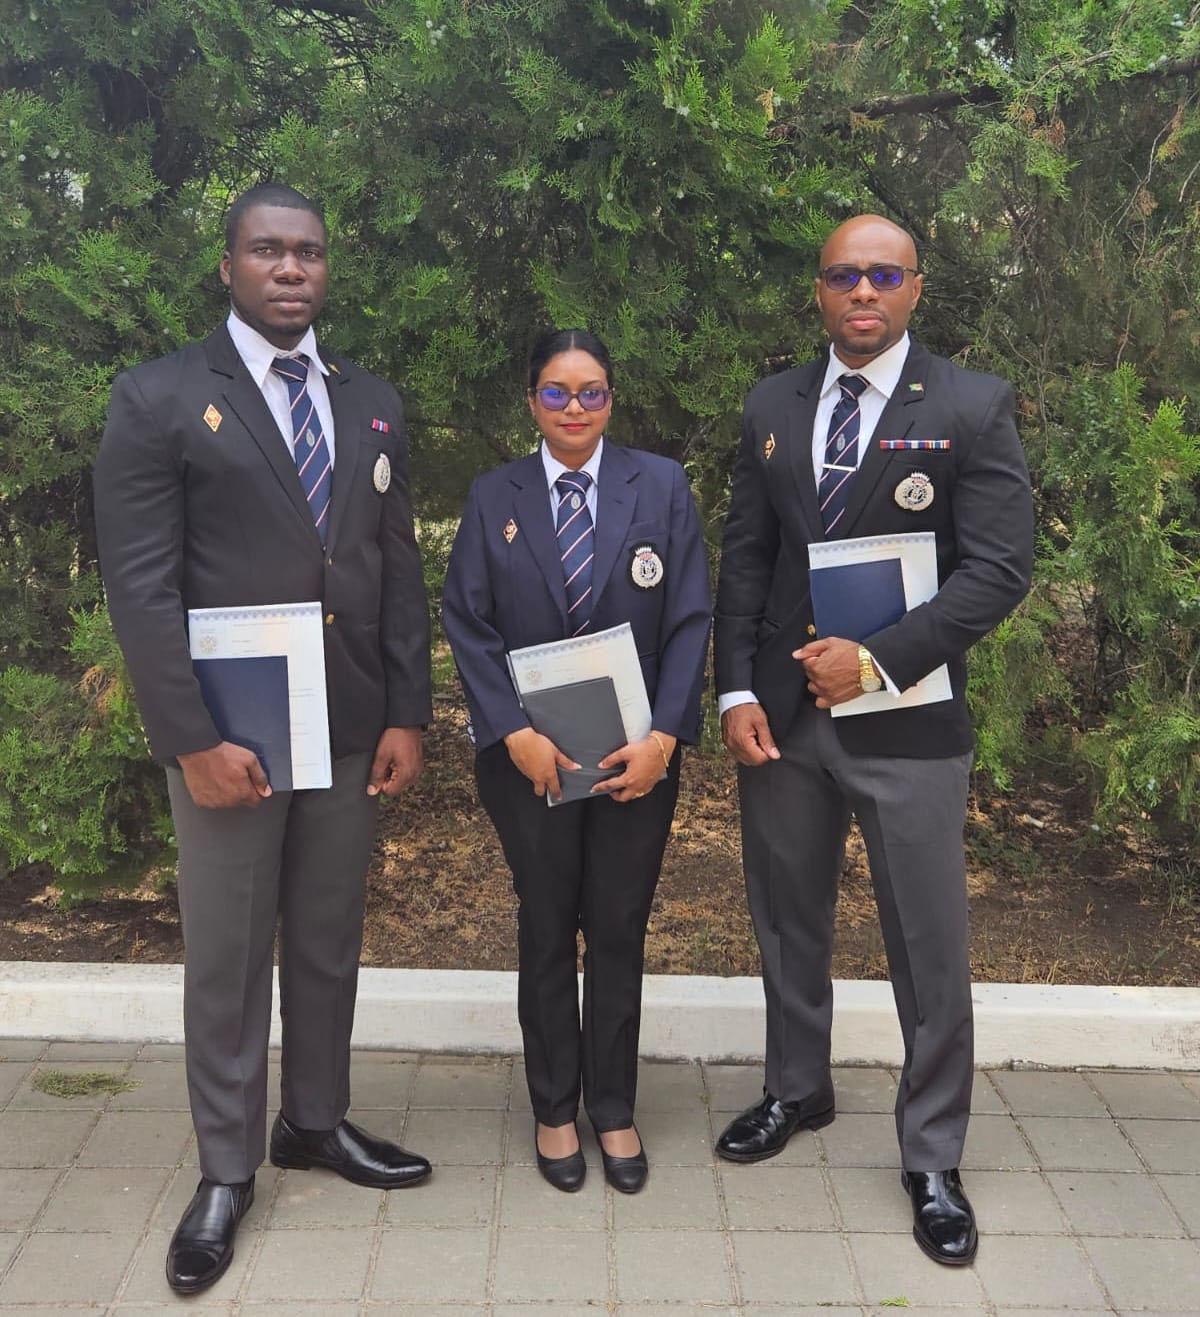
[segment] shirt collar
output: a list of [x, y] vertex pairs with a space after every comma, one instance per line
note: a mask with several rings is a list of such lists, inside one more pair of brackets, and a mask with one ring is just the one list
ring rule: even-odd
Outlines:
[[822, 396], [830, 392], [840, 377], [846, 373], [860, 376], [885, 397], [890, 399], [900, 379], [911, 343], [907, 330], [897, 342], [860, 368], [852, 368], [841, 361], [831, 343], [829, 351], [829, 360], [821, 391]]
[[259, 333], [231, 311], [227, 321], [227, 328], [236, 349], [256, 385], [261, 389], [266, 381], [275, 358], [280, 356], [291, 357], [304, 353], [314, 363], [323, 375], [328, 375], [329, 371], [319, 355], [314, 331], [311, 325], [297, 346], [289, 351], [283, 351], [269, 342]]
[[[572, 470], [557, 460], [550, 452], [546, 441], [542, 439], [541, 454], [548, 485], [552, 492], [556, 480], [562, 475]], [[594, 452], [581, 469], [589, 475], [594, 485], [598, 485], [598, 477], [605, 438], [602, 435]]]

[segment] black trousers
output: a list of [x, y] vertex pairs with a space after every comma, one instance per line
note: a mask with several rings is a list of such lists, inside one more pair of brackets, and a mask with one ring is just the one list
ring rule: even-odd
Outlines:
[[[598, 1132], [621, 1129], [632, 1125], [636, 1091], [645, 932], [678, 794], [679, 754], [674, 755], [667, 776], [642, 798], [621, 804], [605, 797], [550, 808], [513, 764], [502, 742], [477, 755], [476, 776], [481, 800], [495, 826], [511, 871], [518, 900], [518, 1007], [532, 1107], [537, 1121], [549, 1126], [568, 1124], [577, 1117], [581, 1087], [585, 1109]], [[585, 938], [582, 1022], [580, 1016], [576, 974], [578, 929]]]

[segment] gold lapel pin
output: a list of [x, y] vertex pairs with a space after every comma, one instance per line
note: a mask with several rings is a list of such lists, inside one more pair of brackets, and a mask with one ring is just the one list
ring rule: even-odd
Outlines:
[[515, 538], [518, 532], [518, 527], [514, 520], [510, 519], [503, 528], [503, 535], [507, 543], [511, 544]]
[[773, 433], [769, 433], [767, 439], [764, 444], [763, 450], [764, 458], [769, 461], [775, 451], [776, 443]]
[[330, 371], [334, 374], [340, 374], [340, 368], [334, 362], [330, 361], [327, 364]]
[[223, 419], [222, 415], [216, 407], [210, 403], [203, 414], [203, 419], [205, 422], [214, 433], [219, 429]]

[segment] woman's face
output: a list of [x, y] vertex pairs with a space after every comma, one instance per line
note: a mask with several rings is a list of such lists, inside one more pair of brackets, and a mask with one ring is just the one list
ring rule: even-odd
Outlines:
[[[607, 425], [611, 413], [612, 401], [610, 392], [600, 410], [586, 410], [576, 395], [595, 396], [596, 391], [607, 391], [609, 386], [605, 369], [591, 354], [581, 349], [571, 349], [557, 354], [549, 360], [540, 372], [535, 390], [529, 392], [529, 403], [532, 414], [554, 457], [569, 468], [578, 469], [591, 457]], [[546, 406], [541, 393], [549, 388], [571, 398], [565, 408], [556, 410]]]

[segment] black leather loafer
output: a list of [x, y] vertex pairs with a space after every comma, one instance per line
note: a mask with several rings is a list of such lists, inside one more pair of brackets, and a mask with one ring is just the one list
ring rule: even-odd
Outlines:
[[303, 1130], [293, 1125], [281, 1113], [276, 1117], [270, 1139], [270, 1160], [276, 1167], [298, 1170], [318, 1168], [332, 1170], [351, 1182], [373, 1188], [390, 1189], [410, 1187], [429, 1178], [432, 1168], [428, 1159], [408, 1152], [393, 1143], [374, 1137], [345, 1120], [333, 1129], [326, 1131]]
[[234, 1256], [234, 1241], [238, 1225], [254, 1201], [254, 1176], [247, 1181], [235, 1184], [224, 1184], [202, 1179], [169, 1244], [166, 1261], [166, 1279], [172, 1290], [182, 1294], [198, 1293], [215, 1283], [227, 1270]]
[[717, 1140], [716, 1151], [724, 1159], [736, 1162], [753, 1162], [770, 1158], [782, 1152], [791, 1136], [801, 1129], [817, 1130], [831, 1123], [835, 1116], [834, 1096], [830, 1092], [808, 1102], [783, 1102], [766, 1092], [760, 1102], [740, 1114], [729, 1123]]
[[537, 1144], [537, 1124], [535, 1120], [534, 1130], [535, 1138], [535, 1151], [538, 1169], [547, 1182], [560, 1191], [574, 1193], [582, 1188], [586, 1175], [586, 1162], [580, 1147], [565, 1157], [553, 1158], [544, 1156]]
[[615, 1189], [626, 1194], [638, 1193], [647, 1181], [649, 1168], [645, 1150], [643, 1145], [637, 1154], [630, 1156], [621, 1156], [611, 1155], [605, 1151], [598, 1131], [596, 1138], [600, 1148], [606, 1181]]
[[902, 1172], [901, 1183], [911, 1198], [914, 1220], [913, 1235], [920, 1248], [934, 1260], [945, 1265], [962, 1266], [970, 1264], [975, 1258], [978, 1248], [978, 1233], [973, 1209], [962, 1188], [959, 1170], [952, 1169], [941, 1172]]

